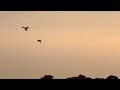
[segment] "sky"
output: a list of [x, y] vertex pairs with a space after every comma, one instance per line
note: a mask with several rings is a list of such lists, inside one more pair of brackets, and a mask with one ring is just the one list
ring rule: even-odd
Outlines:
[[[117, 75], [120, 79], [120, 21], [120, 11], [0, 11], [0, 78], [3, 79], [38, 79], [46, 75], [53, 75], [57, 79], [62, 79], [82, 74], [86, 76], [94, 78], [97, 77], [101, 77], [105, 78], [110, 75]], [[27, 26], [31, 28], [26, 32], [21, 26]], [[38, 38], [42, 40], [42, 43], [37, 42]]]

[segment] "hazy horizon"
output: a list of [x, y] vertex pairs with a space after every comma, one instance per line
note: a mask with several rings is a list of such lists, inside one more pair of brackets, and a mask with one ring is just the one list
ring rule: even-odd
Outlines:
[[[119, 72], [120, 64], [120, 12], [116, 11], [0, 11], [0, 31], [1, 29], [0, 38], [0, 78], [10, 78], [14, 79], [19, 78], [19, 79], [24, 78], [38, 79], [44, 76], [49, 74], [54, 76], [54, 78], [67, 78], [73, 76], [77, 76], [80, 74], [94, 78], [97, 77], [101, 77], [105, 78], [109, 75], [115, 75], [120, 77], [120, 70]], [[21, 26], [28, 26], [31, 28], [26, 32]], [[37, 39], [41, 39], [42, 43], [37, 42]]]

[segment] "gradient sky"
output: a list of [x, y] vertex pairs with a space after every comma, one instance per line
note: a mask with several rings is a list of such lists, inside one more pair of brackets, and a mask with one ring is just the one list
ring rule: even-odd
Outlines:
[[[105, 78], [110, 75], [117, 75], [120, 79], [120, 12], [116, 11], [0, 11], [0, 78], [15, 79], [38, 79], [45, 75], [49, 74], [54, 76], [54, 78], [65, 78], [74, 76], [78, 76], [80, 74], [94, 78], [97, 77], [101, 77]], [[30, 30], [26, 33], [21, 27], [24, 26], [29, 26]], [[42, 43], [38, 43], [36, 39], [42, 39]]]

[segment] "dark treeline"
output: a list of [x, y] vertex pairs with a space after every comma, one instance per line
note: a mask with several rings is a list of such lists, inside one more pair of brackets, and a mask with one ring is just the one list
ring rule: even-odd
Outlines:
[[[72, 77], [64, 78], [67, 79], [120, 79], [118, 77], [113, 75], [109, 75], [108, 77], [104, 78], [96, 78], [98, 77], [95, 78], [87, 77], [84, 75], [80, 74], [80, 75]], [[54, 79], [54, 76], [50, 75], [44, 75], [44, 76], [39, 79]]]

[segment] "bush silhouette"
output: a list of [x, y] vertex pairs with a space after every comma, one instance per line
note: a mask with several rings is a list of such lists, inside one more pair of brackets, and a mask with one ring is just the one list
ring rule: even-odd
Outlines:
[[79, 74], [77, 78], [76, 76], [74, 77], [70, 77], [66, 79], [92, 79], [89, 77], [87, 77], [81, 74], [80, 75]]
[[[65, 78], [68, 79], [92, 79], [91, 77], [87, 77], [84, 75], [80, 74], [80, 75], [72, 77]], [[51, 75], [43, 75], [45, 76], [41, 77], [41, 79], [53, 79], [55, 77]], [[118, 77], [113, 75], [109, 75], [106, 79], [120, 79]], [[99, 78], [95, 77], [97, 78], [93, 78], [94, 79], [105, 79], [103, 78]]]
[[40, 78], [43, 79], [53, 79], [55, 77], [51, 75], [46, 75], [43, 77]]
[[79, 79], [76, 77], [68, 77], [70, 78], [66, 78], [69, 79]]
[[111, 75], [106, 78], [107, 79], [118, 79], [118, 77], [113, 75]]

